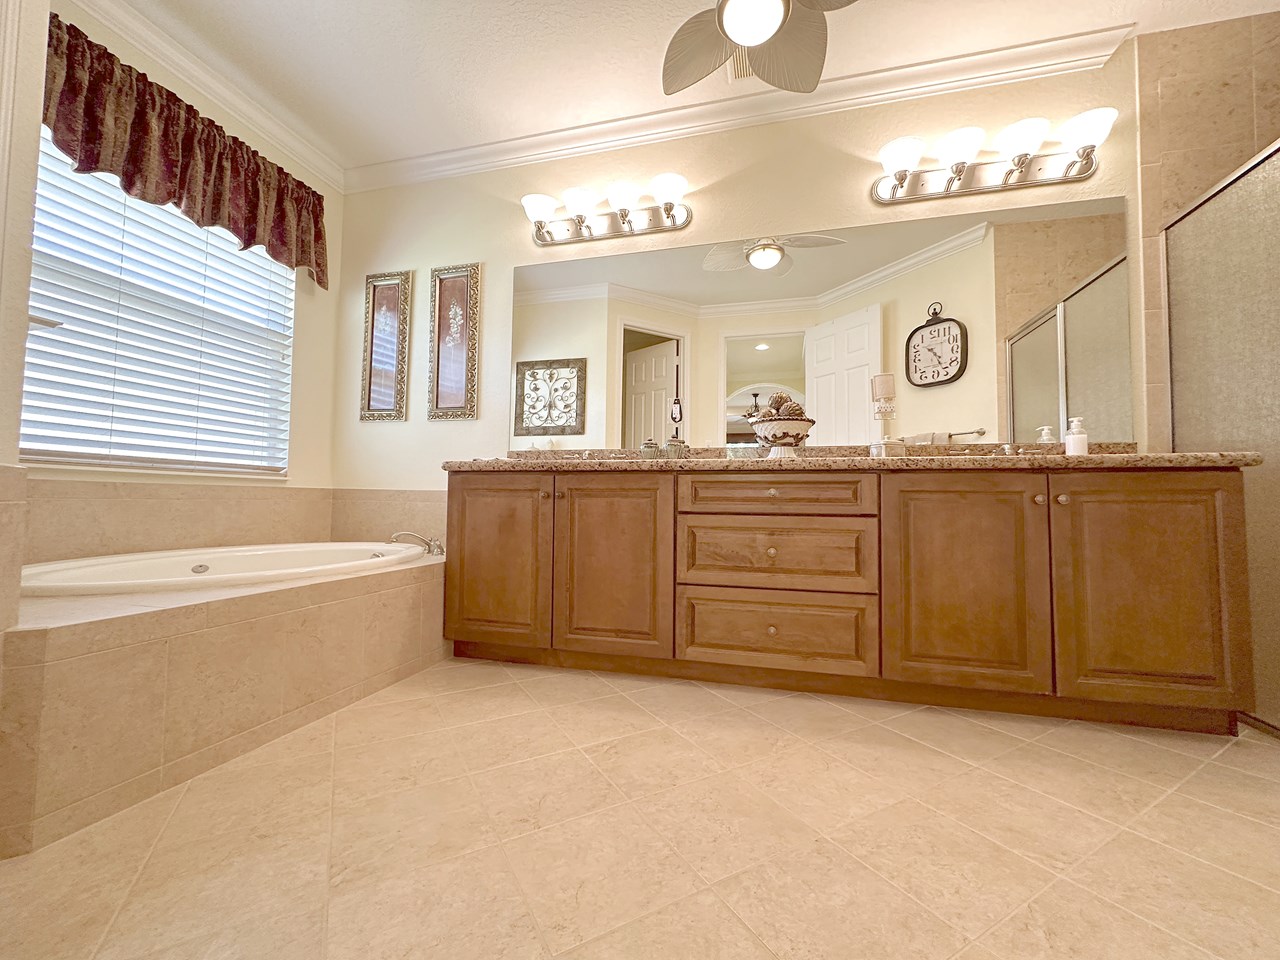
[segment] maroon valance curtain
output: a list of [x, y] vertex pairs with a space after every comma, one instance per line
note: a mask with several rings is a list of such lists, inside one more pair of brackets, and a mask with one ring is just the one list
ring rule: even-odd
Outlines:
[[173, 203], [198, 225], [224, 227], [246, 247], [262, 244], [272, 258], [291, 268], [306, 267], [321, 287], [328, 287], [323, 197], [177, 97], [53, 14], [50, 18], [43, 121], [51, 129], [53, 142], [74, 161], [77, 172], [106, 172], [119, 176], [124, 190], [132, 196], [156, 204]]

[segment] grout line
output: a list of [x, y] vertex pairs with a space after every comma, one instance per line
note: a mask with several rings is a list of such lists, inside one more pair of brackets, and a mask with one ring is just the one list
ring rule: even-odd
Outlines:
[[329, 837], [325, 863], [324, 894], [321, 928], [321, 960], [327, 960], [329, 952], [329, 924], [332, 895], [333, 857], [334, 835], [336, 831], [336, 736], [337, 726], [336, 716], [330, 734], [330, 748]]

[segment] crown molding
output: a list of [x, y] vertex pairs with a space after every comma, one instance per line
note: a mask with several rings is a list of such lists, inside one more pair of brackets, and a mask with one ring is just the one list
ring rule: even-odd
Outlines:
[[859, 107], [1100, 68], [1132, 33], [1134, 25], [1130, 24], [1008, 48], [827, 80], [803, 100], [783, 91], [773, 90], [541, 134], [347, 169], [347, 192], [359, 192], [472, 174], [763, 124], [832, 113]]
[[132, 6], [122, 0], [75, 0], [89, 13], [120, 34], [147, 56], [177, 76], [190, 83], [193, 88], [222, 108], [265, 146], [278, 149], [300, 163], [338, 192], [345, 192], [344, 169], [324, 151], [264, 107], [258, 100], [229, 83], [222, 74], [162, 30]]
[[837, 287], [815, 298], [819, 307], [828, 307], [843, 300], [935, 262], [967, 250], [984, 242], [991, 224], [984, 222], [971, 228]]
[[699, 318], [701, 309], [695, 304], [632, 288], [614, 284], [608, 284], [608, 295], [610, 299], [635, 305], [647, 307], [690, 318]]
[[703, 306], [698, 313], [699, 319], [716, 319], [728, 317], [738, 317], [788, 314], [815, 311], [821, 306], [819, 296], [761, 301], [737, 302]]
[[612, 284], [600, 283], [544, 290], [538, 290], [516, 293], [513, 298], [513, 306], [523, 307], [546, 304], [593, 300], [608, 300]]

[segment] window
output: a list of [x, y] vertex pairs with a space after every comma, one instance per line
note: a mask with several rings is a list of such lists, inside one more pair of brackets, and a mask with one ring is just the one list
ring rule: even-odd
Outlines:
[[36, 202], [30, 316], [21, 423], [22, 460], [101, 466], [133, 466], [201, 472], [252, 472], [284, 474], [287, 470], [294, 279], [294, 271], [270, 259], [259, 247], [245, 252], [225, 230], [199, 228], [172, 206], [161, 207], [127, 197], [112, 175], [79, 175], [43, 131]]

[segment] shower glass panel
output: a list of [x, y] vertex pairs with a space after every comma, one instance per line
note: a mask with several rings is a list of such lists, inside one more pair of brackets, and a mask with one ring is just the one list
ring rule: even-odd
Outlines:
[[1103, 272], [1063, 302], [1067, 417], [1084, 417], [1086, 431], [1093, 437], [1110, 442], [1128, 442], [1133, 440], [1133, 416], [1130, 369], [1129, 280], [1126, 261], [1121, 261]]
[[1011, 441], [1015, 443], [1032, 443], [1038, 437], [1037, 428], [1044, 425], [1054, 426], [1056, 434], [1060, 429], [1062, 421], [1061, 366], [1059, 330], [1059, 310], [1055, 309], [1021, 330], [1008, 341], [1008, 368], [1011, 403], [1010, 416], [1012, 424]]

